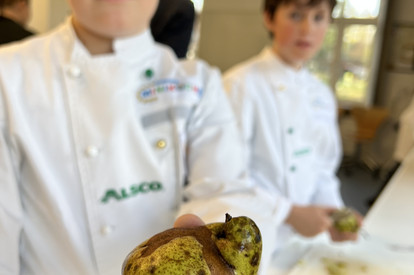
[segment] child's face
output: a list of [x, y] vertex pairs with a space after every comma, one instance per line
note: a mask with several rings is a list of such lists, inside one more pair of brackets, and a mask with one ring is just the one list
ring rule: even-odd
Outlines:
[[323, 43], [324, 37], [329, 26], [331, 18], [330, 12], [330, 7], [327, 1], [323, 1], [319, 4], [315, 6], [306, 6], [307, 1], [292, 2], [285, 4], [281, 4], [276, 10], [272, 19], [269, 14], [265, 14], [265, 21], [267, 29], [273, 33], [273, 49], [284, 62], [296, 68], [302, 67], [304, 63], [313, 57], [318, 51]]
[[74, 20], [77, 26], [95, 35], [111, 39], [115, 38], [128, 36], [136, 34], [148, 28], [149, 24], [158, 4], [158, 0], [68, 0], [73, 12]]

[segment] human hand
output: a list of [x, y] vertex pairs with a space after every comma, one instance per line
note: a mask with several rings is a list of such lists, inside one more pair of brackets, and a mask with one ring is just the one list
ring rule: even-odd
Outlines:
[[[353, 241], [357, 240], [359, 235], [358, 232], [359, 230], [354, 231], [356, 232], [342, 231], [338, 230], [333, 224], [332, 225], [329, 229], [330, 236], [332, 241], [336, 242]], [[363, 217], [360, 213], [355, 210], [351, 209], [349, 209], [356, 218], [358, 226], [357, 227], [358, 229], [361, 228], [363, 221]]]
[[306, 237], [312, 237], [329, 229], [332, 225], [332, 220], [329, 215], [335, 210], [335, 208], [315, 206], [300, 206], [294, 205], [287, 219], [286, 218], [286, 223], [290, 224], [298, 233]]
[[184, 214], [177, 218], [175, 222], [174, 223], [174, 228], [192, 228], [204, 225], [206, 224], [197, 216], [193, 214]]

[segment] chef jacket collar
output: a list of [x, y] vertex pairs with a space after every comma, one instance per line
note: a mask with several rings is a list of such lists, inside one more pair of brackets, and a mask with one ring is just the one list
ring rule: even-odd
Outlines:
[[263, 59], [267, 61], [268, 67], [269, 65], [268, 71], [270, 74], [270, 79], [276, 79], [272, 75], [273, 72], [277, 71], [278, 75], [282, 74], [286, 82], [292, 82], [297, 83], [303, 80], [305, 80], [308, 73], [307, 69], [302, 67], [298, 70], [288, 65], [283, 61], [280, 58], [277, 54], [275, 54], [270, 46], [264, 48], [260, 54]]
[[130, 59], [130, 58], [134, 59], [138, 56], [144, 56], [148, 53], [153, 49], [155, 43], [150, 30], [146, 29], [145, 31], [137, 35], [125, 38], [119, 39], [114, 40], [113, 45], [114, 50], [115, 54], [124, 58]]
[[65, 25], [67, 36], [71, 45], [70, 60], [82, 60], [84, 61], [92, 59], [95, 61], [113, 59], [121, 60], [130, 63], [138, 62], [147, 57], [154, 48], [155, 43], [153, 38], [149, 29], [146, 30], [136, 35], [128, 37], [115, 39], [113, 42], [113, 53], [92, 56], [77, 36], [71, 22], [73, 18], [69, 17]]

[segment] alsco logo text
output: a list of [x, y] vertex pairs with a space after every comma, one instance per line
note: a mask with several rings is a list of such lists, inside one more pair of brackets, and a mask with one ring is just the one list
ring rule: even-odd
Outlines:
[[135, 184], [131, 185], [128, 189], [123, 188], [118, 190], [114, 189], [108, 189], [105, 193], [105, 194], [101, 200], [102, 203], [107, 203], [111, 200], [115, 200], [118, 201], [133, 197], [139, 194], [146, 194], [152, 192], [157, 192], [162, 190], [163, 188], [162, 184], [159, 182], [153, 181], [155, 182], [144, 182], [139, 184]]

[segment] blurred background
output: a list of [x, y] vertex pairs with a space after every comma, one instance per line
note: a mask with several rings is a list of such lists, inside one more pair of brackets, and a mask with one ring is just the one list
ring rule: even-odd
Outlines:
[[[366, 212], [369, 207], [366, 201], [376, 193], [385, 182], [395, 163], [394, 151], [399, 127], [399, 118], [404, 109], [410, 104], [414, 91], [414, 0], [339, 0], [333, 14], [334, 20], [328, 33], [323, 48], [315, 59], [308, 65], [310, 70], [331, 87], [337, 97], [339, 107], [338, 112], [344, 150], [344, 158], [339, 174], [343, 182], [343, 191], [344, 199], [352, 204], [362, 212]], [[197, 15], [194, 25], [194, 30], [187, 58], [201, 57], [224, 72], [231, 66], [256, 54], [270, 41], [262, 22], [261, 6], [263, 0], [193, 0]], [[31, 0], [32, 16], [29, 27], [39, 33], [46, 32], [64, 20], [71, 13], [65, 0]]]

